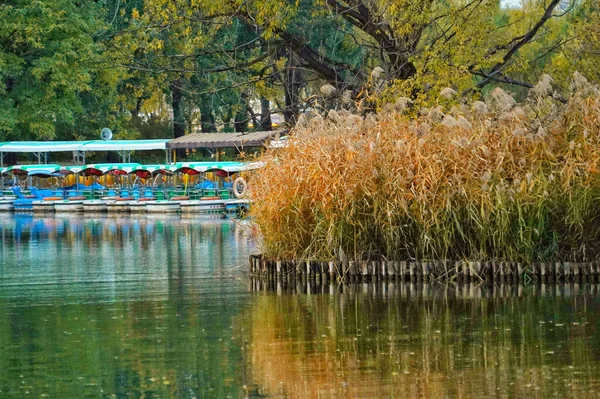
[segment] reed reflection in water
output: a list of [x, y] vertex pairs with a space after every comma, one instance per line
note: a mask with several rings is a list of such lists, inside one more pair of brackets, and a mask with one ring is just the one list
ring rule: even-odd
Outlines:
[[0, 225], [0, 397], [111, 398], [285, 397], [290, 398], [365, 397], [596, 397], [600, 388], [600, 312], [597, 285], [480, 286], [476, 285], [443, 286], [404, 284], [316, 285], [298, 281], [278, 284], [245, 279], [248, 257], [254, 246], [233, 221], [163, 217], [93, 217], [2, 215]]
[[404, 284], [313, 285], [300, 281], [268, 283], [252, 280], [249, 285], [255, 296], [251, 310], [242, 321], [252, 330], [248, 370], [260, 393], [278, 397], [302, 398], [333, 397], [594, 397], [599, 396], [600, 368], [600, 303], [597, 285], [503, 286]]

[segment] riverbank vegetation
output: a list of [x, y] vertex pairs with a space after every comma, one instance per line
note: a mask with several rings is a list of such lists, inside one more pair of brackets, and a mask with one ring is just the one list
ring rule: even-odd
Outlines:
[[278, 259], [391, 259], [395, 260], [426, 259], [533, 261], [562, 260], [590, 261], [600, 258], [600, 91], [578, 73], [571, 78], [571, 92], [560, 94], [552, 89], [552, 77], [544, 75], [520, 104], [500, 88], [495, 89], [486, 101], [463, 103], [452, 88], [442, 89], [437, 104], [428, 108], [414, 107], [408, 98], [401, 98], [378, 113], [363, 117], [347, 112], [330, 111], [326, 117], [315, 115], [296, 128], [288, 146], [268, 153], [265, 158], [266, 166], [252, 179], [253, 215], [262, 235], [265, 255]]

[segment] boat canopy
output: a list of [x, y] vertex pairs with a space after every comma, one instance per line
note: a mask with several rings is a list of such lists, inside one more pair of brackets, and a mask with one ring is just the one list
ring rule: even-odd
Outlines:
[[96, 140], [87, 142], [81, 146], [81, 151], [124, 151], [147, 150], [165, 150], [167, 141], [168, 143], [172, 139], [152, 139], [150, 140]]
[[262, 162], [253, 162], [244, 164], [242, 171], [243, 170], [246, 171], [256, 170], [264, 167], [266, 163]]
[[60, 165], [54, 164], [48, 164], [40, 165], [36, 164], [34, 165], [16, 165], [6, 168], [6, 172], [10, 172], [10, 173], [22, 175], [26, 175], [34, 171], [43, 171], [49, 173], [57, 173], [60, 169]]
[[143, 165], [136, 163], [108, 163], [104, 164], [90, 164], [85, 166], [81, 171], [82, 174], [87, 175], [93, 175], [98, 176], [106, 174], [110, 174], [121, 175], [129, 174], [135, 168], [141, 167]]
[[150, 140], [105, 140], [73, 141], [20, 141], [4, 142], [0, 143], [0, 152], [8, 153], [9, 152], [36, 153], [55, 152], [84, 151], [124, 151], [147, 150], [166, 150], [166, 144], [171, 139], [152, 139]]
[[173, 173], [169, 169], [169, 165], [159, 164], [153, 165], [141, 165], [137, 167], [132, 168], [131, 172], [128, 172], [134, 174], [141, 178], [148, 178], [155, 175], [160, 174], [166, 175], [170, 175]]
[[58, 174], [62, 175], [75, 174], [81, 174], [87, 176], [100, 176], [106, 174], [112, 174], [123, 175], [132, 173], [142, 178], [146, 178], [159, 174], [170, 175], [174, 173], [181, 173], [191, 175], [197, 175], [208, 172], [212, 172], [221, 177], [225, 177], [241, 171], [257, 169], [264, 165], [259, 162], [247, 164], [239, 162], [180, 162], [171, 165], [161, 164], [144, 165], [137, 163], [113, 163], [91, 164], [80, 166], [62, 166], [55, 164], [44, 164], [16, 165], [8, 167], [0, 167], [0, 174], [6, 174], [10, 173], [22, 175], [28, 175], [33, 176], [47, 174]]
[[14, 152], [31, 153], [60, 152], [79, 151], [83, 145], [91, 141], [14, 141], [12, 142], [8, 142], [0, 143], [0, 151], [4, 153]]
[[26, 173], [30, 177], [37, 177], [46, 178], [57, 177], [61, 176], [59, 172], [58, 171], [40, 170], [32, 170]]
[[85, 167], [86, 166], [61, 166], [59, 173], [62, 175], [75, 174], [80, 174]]
[[170, 166], [169, 169], [172, 173], [177, 174], [197, 175], [202, 173], [206, 170], [203, 166], [195, 163], [187, 162], [181, 163], [181, 162]]
[[215, 173], [218, 177], [226, 177], [244, 170], [244, 164], [239, 162], [220, 162], [216, 163], [209, 163], [205, 172], [211, 172]]
[[243, 168], [244, 164], [239, 162], [180, 162], [170, 166], [170, 170], [174, 173], [181, 173], [193, 175], [209, 172], [214, 172], [222, 177], [234, 173], [241, 171]]

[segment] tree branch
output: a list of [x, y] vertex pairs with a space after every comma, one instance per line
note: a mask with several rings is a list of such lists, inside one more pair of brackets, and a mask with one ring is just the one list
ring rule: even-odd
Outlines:
[[339, 90], [341, 90], [352, 86], [348, 84], [335, 68], [330, 67], [329, 64], [334, 64], [334, 62], [323, 56], [318, 53], [309, 46], [288, 32], [283, 30], [278, 30], [275, 31], [293, 51], [299, 56], [312, 68], [332, 84]]
[[[387, 55], [389, 59], [390, 71], [390, 76], [405, 79], [413, 75], [416, 70], [413, 64], [409, 61], [408, 56], [399, 43], [409, 43], [405, 48], [412, 50], [420, 38], [420, 35], [425, 26], [423, 26], [415, 32], [408, 34], [400, 40], [394, 36], [393, 30], [387, 21], [374, 13], [372, 9], [361, 0], [347, 0], [348, 5], [343, 4], [337, 0], [326, 0], [327, 4], [332, 7], [333, 11], [338, 15], [342, 17], [348, 22], [372, 38], [378, 45], [380, 50]], [[425, 1], [425, 8], [431, 1]]]
[[540, 28], [552, 17], [554, 9], [561, 3], [561, 0], [552, 0], [544, 13], [538, 22], [534, 25], [532, 29], [530, 30], [512, 45], [501, 61], [494, 65], [488, 73], [485, 73], [486, 77], [482, 81], [478, 83], [476, 87], [480, 89], [486, 86], [493, 78], [493, 77], [501, 72], [511, 59], [520, 49], [534, 38]]
[[509, 78], [503, 75], [491, 76], [487, 75], [484, 73], [480, 71], [474, 73], [474, 75], [479, 76], [485, 79], [489, 79], [492, 81], [500, 83], [505, 83], [509, 84], [516, 85], [528, 88], [532, 88], [535, 86], [534, 85], [528, 82], [520, 81]]

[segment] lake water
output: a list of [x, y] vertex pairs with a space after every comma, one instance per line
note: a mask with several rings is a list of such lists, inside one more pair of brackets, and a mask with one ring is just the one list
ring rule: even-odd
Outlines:
[[401, 284], [319, 285], [302, 283], [268, 284], [249, 280], [245, 275], [247, 258], [255, 246], [238, 224], [227, 220], [172, 217], [37, 217], [3, 214], [0, 223], [0, 398], [27, 397], [78, 398], [125, 398], [274, 397], [278, 398], [381, 397], [432, 398], [457, 397], [590, 397], [598, 397], [600, 390], [600, 301], [596, 285], [576, 285], [520, 287], [442, 286]]

